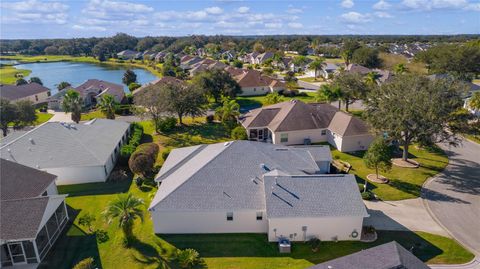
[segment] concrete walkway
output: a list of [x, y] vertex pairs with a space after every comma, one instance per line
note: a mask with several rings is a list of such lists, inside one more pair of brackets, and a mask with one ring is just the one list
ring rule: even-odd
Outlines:
[[465, 264], [453, 265], [429, 265], [430, 268], [435, 269], [480, 269], [480, 261], [477, 259]]
[[71, 113], [67, 113], [60, 111], [48, 110], [47, 112], [54, 115], [53, 117], [49, 119], [49, 122], [73, 122], [71, 119]]
[[371, 225], [380, 230], [409, 231], [423, 231], [434, 234], [450, 237], [448, 233], [430, 216], [423, 203], [421, 198], [416, 198], [414, 199], [410, 199], [398, 201], [364, 201], [370, 216], [364, 220], [364, 225]]

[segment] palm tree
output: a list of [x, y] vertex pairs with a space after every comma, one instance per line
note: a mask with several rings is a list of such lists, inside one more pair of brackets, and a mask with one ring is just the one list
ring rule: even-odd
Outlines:
[[74, 122], [78, 123], [80, 121], [81, 117], [81, 112], [82, 108], [83, 100], [80, 96], [79, 92], [78, 92], [74, 90], [67, 90], [63, 99], [62, 106], [63, 110], [67, 113], [67, 112], [71, 112], [71, 118]]
[[402, 63], [400, 63], [394, 66], [394, 73], [397, 74], [405, 74], [403, 73], [407, 72], [407, 67]]
[[217, 108], [215, 112], [215, 114], [220, 121], [223, 122], [236, 121], [236, 119], [240, 114], [240, 108], [239, 104], [235, 100], [228, 98], [224, 98], [223, 100], [223, 104], [222, 106]]
[[365, 78], [365, 83], [371, 86], [376, 84], [377, 82], [378, 74], [375, 72], [370, 72], [365, 76], [364, 80]]
[[330, 86], [332, 85], [323, 84], [317, 92], [316, 99], [317, 102], [322, 101], [329, 103], [329, 104], [335, 101], [338, 101], [338, 109], [341, 109], [341, 103], [342, 93], [340, 89], [341, 88]]
[[110, 224], [114, 219], [118, 220], [119, 227], [121, 227], [126, 240], [128, 245], [133, 236], [133, 226], [134, 222], [138, 217], [142, 222], [144, 213], [141, 208], [144, 204], [143, 200], [135, 197], [130, 193], [126, 194], [119, 194], [116, 199], [110, 202], [105, 210], [103, 214], [107, 219]]
[[115, 119], [115, 111], [118, 104], [115, 100], [113, 96], [109, 94], [105, 94], [101, 96], [99, 104], [98, 104], [102, 113], [106, 116], [107, 119]]
[[314, 61], [310, 63], [309, 68], [314, 70], [314, 77], [316, 81], [317, 75], [317, 70], [322, 68], [322, 67], [326, 65], [323, 59], [321, 57], [320, 59], [314, 60]]

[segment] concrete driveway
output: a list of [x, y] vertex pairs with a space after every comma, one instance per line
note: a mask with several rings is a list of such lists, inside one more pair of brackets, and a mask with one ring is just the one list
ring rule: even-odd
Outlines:
[[48, 122], [73, 122], [71, 119], [71, 113], [66, 113], [62, 111], [60, 111], [49, 110], [46, 112], [53, 114], [54, 116], [48, 120], [50, 121]]
[[480, 258], [480, 145], [466, 140], [458, 147], [451, 147], [445, 144], [440, 145], [446, 152], [450, 159], [449, 164], [444, 171], [427, 182], [424, 187], [422, 196], [424, 197], [426, 206], [431, 211], [432, 215], [450, 234], [473, 252]]

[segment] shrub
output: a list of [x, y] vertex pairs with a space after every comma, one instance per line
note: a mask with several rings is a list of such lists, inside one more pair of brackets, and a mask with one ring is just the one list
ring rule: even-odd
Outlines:
[[176, 127], [177, 121], [178, 120], [174, 117], [167, 117], [158, 119], [156, 126], [158, 129], [157, 131], [163, 132], [167, 132], [172, 130]]
[[294, 97], [298, 95], [299, 93], [299, 91], [297, 90], [286, 90], [282, 92], [282, 95], [286, 97]]
[[365, 185], [360, 183], [358, 183], [358, 187], [360, 192], [363, 193], [365, 189]]
[[96, 220], [95, 216], [89, 213], [85, 213], [84, 215], [80, 217], [78, 222], [79, 224], [80, 225], [86, 227], [90, 233], [93, 231], [92, 227], [92, 223]]
[[95, 232], [96, 238], [98, 243], [103, 243], [109, 240], [109, 238], [108, 233], [104, 230], [99, 229]]
[[206, 122], [209, 123], [213, 123], [214, 119], [214, 115], [207, 115], [206, 118]]
[[140, 86], [141, 88], [141, 84], [134, 82], [133, 82], [129, 84], [128, 87], [130, 91], [131, 92], [132, 92], [139, 88]]
[[372, 200], [374, 197], [373, 193], [369, 192], [371, 191], [365, 191], [367, 192], [362, 192], [361, 195], [363, 200]]
[[247, 135], [246, 131], [242, 126], [238, 126], [234, 128], [231, 133], [231, 138], [235, 140], [246, 140], [248, 138]]
[[150, 173], [151, 173], [156, 160], [159, 149], [158, 145], [154, 143], [147, 143], [139, 146], [135, 151], [130, 157], [128, 162], [130, 170], [134, 173], [146, 177]]
[[141, 187], [143, 183], [143, 178], [141, 177], [137, 177], [136, 179], [135, 177], [135, 182], [137, 186], [137, 187]]
[[166, 148], [163, 152], [162, 150], [161, 156], [163, 160], [166, 160], [168, 157], [171, 151], [171, 150], [170, 148]]
[[95, 267], [94, 264], [94, 259], [91, 257], [87, 258], [82, 260], [73, 267], [73, 269], [93, 269]]
[[124, 164], [126, 164], [138, 145], [139, 145], [143, 135], [143, 127], [137, 123], [133, 123], [132, 126], [133, 130], [129, 138], [129, 140], [128, 144], [122, 146], [120, 150], [120, 162]]
[[199, 254], [196, 250], [192, 249], [184, 249], [186, 250], [181, 250], [177, 251], [176, 259], [178, 262], [181, 268], [191, 268], [199, 262], [200, 258], [199, 259]]
[[308, 243], [310, 246], [313, 252], [317, 252], [320, 246], [321, 242], [321, 240], [316, 237], [313, 237], [309, 239]]

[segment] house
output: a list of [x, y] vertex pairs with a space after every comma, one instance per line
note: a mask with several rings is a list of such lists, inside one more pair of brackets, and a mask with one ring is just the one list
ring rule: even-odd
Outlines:
[[57, 188], [55, 184], [56, 176], [52, 174], [0, 158], [1, 176], [0, 187], [0, 267], [13, 268], [35, 268], [45, 257], [54, 244], [65, 227], [69, 218], [65, 202], [66, 195], [58, 195]]
[[322, 68], [320, 71], [322, 76], [326, 79], [330, 78], [338, 71], [340, 67], [337, 65], [333, 63], [326, 63]]
[[428, 266], [406, 249], [396, 242], [392, 241], [381, 245], [364, 250], [342, 257], [309, 267], [308, 269], [363, 269], [367, 268], [372, 269], [427, 269], [431, 268]]
[[246, 54], [242, 57], [240, 57], [240, 60], [244, 62], [245, 63], [251, 64], [255, 64], [256, 58], [259, 54], [260, 53], [254, 52]]
[[[117, 84], [101, 80], [95, 79], [90, 79], [85, 82], [77, 87], [73, 88], [68, 88], [79, 92], [84, 101], [84, 106], [88, 107], [97, 105], [98, 100], [102, 95], [107, 94], [112, 95], [117, 103], [121, 103], [125, 96], [124, 89], [122, 85]], [[58, 93], [48, 98], [48, 105], [50, 109], [56, 110], [60, 108], [63, 101], [63, 97], [68, 89], [64, 89]]]
[[154, 58], [156, 62], [163, 62], [168, 53], [163, 51], [162, 52], [158, 52], [155, 56]]
[[0, 148], [0, 154], [1, 158], [44, 171], [56, 175], [58, 185], [74, 184], [106, 181], [116, 162], [122, 145], [127, 141], [131, 126], [127, 122], [103, 119], [95, 119], [85, 123], [73, 124], [58, 122], [48, 122], [20, 135], [14, 135], [3, 138]]
[[4, 85], [0, 84], [0, 97], [11, 101], [12, 102], [16, 102], [22, 100], [29, 100], [35, 104], [42, 103], [46, 102], [48, 97], [50, 96], [50, 90], [47, 88], [37, 83], [33, 82], [34, 83], [30, 83], [21, 85]]
[[148, 90], [149, 87], [153, 85], [160, 85], [168, 83], [175, 83], [183, 85], [186, 85], [186, 82], [182, 80], [178, 79], [174, 77], [168, 76], [164, 76], [164, 77], [143, 85], [137, 89], [132, 93], [134, 96], [143, 91]]
[[349, 64], [345, 69], [346, 72], [355, 73], [362, 75], [366, 75], [372, 71], [372, 70], [368, 68], [358, 64]]
[[267, 60], [272, 59], [273, 59], [274, 55], [274, 53], [269, 51], [260, 54], [256, 56], [254, 60], [254, 64], [264, 64]]
[[315, 103], [307, 104], [297, 100], [292, 100], [252, 110], [240, 117], [240, 122], [247, 131], [248, 136], [250, 140], [287, 145], [296, 145], [323, 142], [327, 142], [342, 152], [349, 152], [362, 150], [366, 150], [374, 138], [366, 124], [360, 119], [344, 112], [329, 104]]
[[228, 61], [233, 61], [236, 57], [236, 52], [232, 50], [228, 50], [221, 53], [221, 58]]
[[142, 59], [142, 53], [140, 52], [129, 50], [124, 50], [116, 54], [118, 59], [127, 60], [131, 60]]
[[287, 89], [285, 83], [271, 77], [263, 75], [260, 71], [254, 70], [233, 68], [228, 66], [225, 70], [237, 81], [241, 88], [243, 92], [238, 96], [246, 96], [265, 95], [272, 92], [276, 92]]
[[158, 54], [152, 50], [147, 50], [142, 54], [142, 58], [146, 60], [154, 60], [156, 55]]
[[303, 241], [313, 237], [319, 237], [322, 241], [341, 240], [358, 240], [362, 228], [363, 220], [368, 215], [353, 175], [344, 174], [340, 175], [326, 174], [332, 158], [329, 148], [325, 146], [318, 146], [299, 148], [248, 141], [235, 141], [230, 142], [173, 149], [155, 179], [159, 184], [159, 188], [149, 207], [155, 233], [164, 234], [195, 233], [267, 233], [269, 241], [276, 241], [280, 238], [286, 237], [293, 241]]

